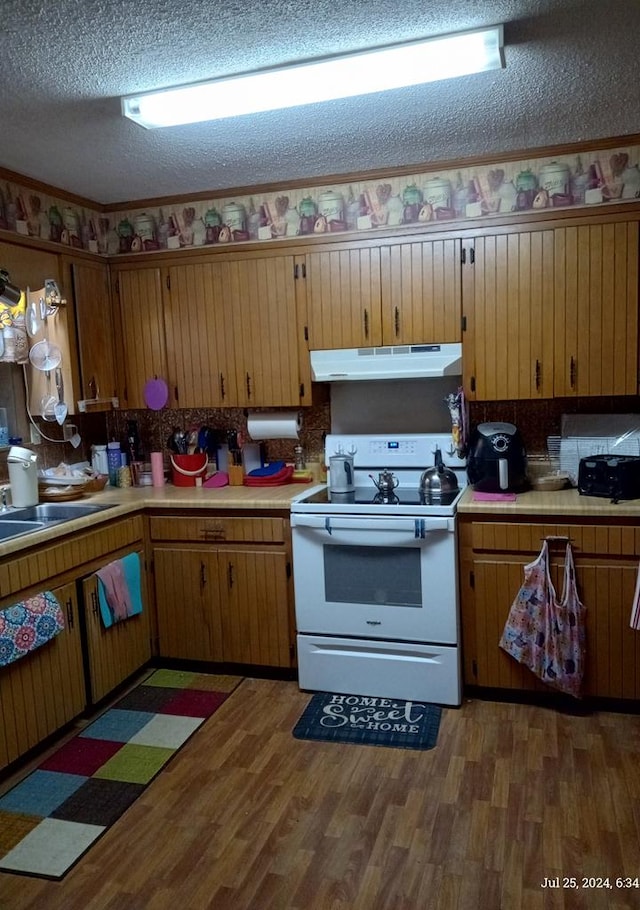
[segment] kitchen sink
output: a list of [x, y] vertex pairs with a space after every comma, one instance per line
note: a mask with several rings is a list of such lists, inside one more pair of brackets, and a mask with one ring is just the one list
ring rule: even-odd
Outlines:
[[64, 523], [75, 519], [95, 514], [113, 507], [112, 505], [80, 505], [49, 503], [42, 503], [29, 507], [11, 509], [5, 512], [0, 512], [0, 542], [12, 539], [25, 534]]
[[46, 526], [45, 522], [34, 520], [29, 520], [25, 521], [19, 520], [13, 520], [7, 521], [0, 519], [0, 541], [6, 540], [34, 531], [40, 530]]
[[13, 509], [5, 513], [0, 513], [0, 521], [34, 521], [49, 523], [67, 521], [94, 514], [112, 507], [108, 505], [88, 505], [82, 504], [78, 505], [54, 503], [40, 503], [33, 506]]

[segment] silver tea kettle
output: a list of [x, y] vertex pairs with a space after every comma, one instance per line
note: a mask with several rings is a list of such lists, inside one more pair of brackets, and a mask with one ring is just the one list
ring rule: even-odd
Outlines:
[[421, 494], [438, 495], [443, 493], [456, 492], [458, 489], [458, 481], [455, 473], [451, 470], [446, 468], [443, 462], [441, 450], [436, 447], [435, 454], [435, 462], [434, 466], [424, 471], [421, 477], [419, 489]]
[[379, 473], [377, 482], [373, 475], [369, 475], [380, 494], [386, 496], [391, 495], [399, 483], [399, 481], [392, 472], [386, 469]]

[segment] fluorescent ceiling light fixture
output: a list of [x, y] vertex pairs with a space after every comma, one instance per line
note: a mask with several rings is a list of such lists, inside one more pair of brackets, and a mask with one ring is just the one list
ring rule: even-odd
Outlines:
[[122, 114], [149, 129], [225, 118], [386, 91], [504, 67], [503, 25], [463, 32], [299, 64], [130, 96], [122, 98]]

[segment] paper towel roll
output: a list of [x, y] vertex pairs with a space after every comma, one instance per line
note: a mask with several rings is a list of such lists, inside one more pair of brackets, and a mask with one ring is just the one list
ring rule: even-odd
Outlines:
[[252, 439], [257, 440], [280, 439], [298, 439], [301, 426], [301, 418], [298, 411], [283, 411], [268, 413], [250, 413], [247, 420], [247, 426], [248, 432]]

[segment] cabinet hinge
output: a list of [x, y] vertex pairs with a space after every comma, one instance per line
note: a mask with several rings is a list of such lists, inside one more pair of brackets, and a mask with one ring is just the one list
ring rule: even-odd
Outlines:
[[470, 379], [470, 390], [475, 393], [476, 387], [476, 383], [475, 376], [471, 376]]
[[464, 332], [467, 330], [467, 318], [464, 314], [461, 318], [461, 331]]
[[474, 677], [477, 678], [478, 674], [478, 671], [476, 659], [472, 660], [472, 672]]
[[470, 588], [474, 589], [475, 587], [475, 576], [473, 571], [470, 571], [469, 576], [469, 582]]
[[290, 579], [292, 574], [291, 566], [291, 562], [287, 562], [286, 565], [286, 575], [287, 579]]

